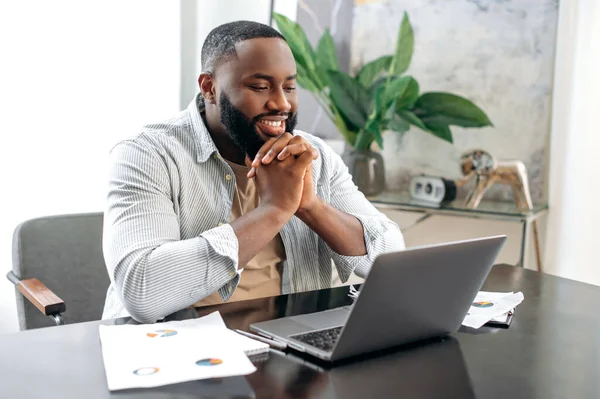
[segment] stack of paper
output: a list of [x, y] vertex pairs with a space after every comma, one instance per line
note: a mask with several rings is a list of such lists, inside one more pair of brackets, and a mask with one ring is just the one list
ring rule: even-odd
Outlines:
[[506, 316], [508, 312], [512, 310], [523, 301], [524, 297], [522, 292], [512, 293], [514, 292], [503, 293], [480, 291], [477, 295], [470, 309], [462, 323], [462, 325], [473, 328], [479, 328], [491, 320], [501, 318]]
[[246, 355], [245, 351], [263, 350], [263, 344], [242, 336], [226, 328], [219, 312], [214, 312], [202, 318], [164, 323], [136, 325], [101, 326], [99, 331], [108, 386], [110, 390], [158, 386], [194, 380], [249, 374], [257, 370]]

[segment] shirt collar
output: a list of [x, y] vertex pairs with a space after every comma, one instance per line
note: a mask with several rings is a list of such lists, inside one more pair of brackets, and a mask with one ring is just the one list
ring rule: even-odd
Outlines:
[[191, 118], [191, 126], [196, 140], [197, 154], [197, 162], [204, 162], [214, 153], [218, 151], [201, 116], [201, 112], [204, 112], [205, 107], [203, 95], [199, 92], [190, 103], [187, 108]]

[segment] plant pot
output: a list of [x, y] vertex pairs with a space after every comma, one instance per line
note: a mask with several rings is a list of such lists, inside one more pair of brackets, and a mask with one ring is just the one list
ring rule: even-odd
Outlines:
[[379, 153], [368, 150], [359, 150], [351, 148], [345, 151], [342, 155], [342, 159], [347, 166], [355, 184], [362, 193], [366, 196], [375, 196], [381, 193], [385, 188], [385, 181], [384, 162], [383, 157]]

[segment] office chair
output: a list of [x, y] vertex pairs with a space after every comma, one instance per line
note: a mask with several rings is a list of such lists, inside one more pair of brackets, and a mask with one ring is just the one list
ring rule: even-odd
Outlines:
[[107, 290], [110, 282], [102, 254], [102, 235], [103, 213], [88, 213], [43, 217], [29, 220], [22, 223], [15, 229], [13, 240], [13, 269], [6, 277], [16, 285], [15, 290], [20, 329], [23, 330], [72, 323], [96, 320], [101, 318]]

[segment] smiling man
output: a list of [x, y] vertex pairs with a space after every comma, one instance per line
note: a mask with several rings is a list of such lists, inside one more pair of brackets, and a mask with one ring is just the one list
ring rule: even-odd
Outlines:
[[397, 226], [373, 207], [357, 189], [341, 159], [320, 139], [295, 129], [298, 112], [297, 73], [294, 58], [284, 38], [274, 28], [254, 22], [239, 21], [219, 26], [210, 32], [202, 48], [202, 72], [198, 80], [200, 92], [186, 109], [169, 121], [145, 126], [140, 134], [115, 146], [111, 152], [107, 209], [105, 213], [103, 250], [111, 282], [107, 295], [103, 319], [130, 315], [140, 322], [153, 322], [183, 308], [330, 287], [333, 260], [342, 281], [346, 281], [352, 272], [365, 277], [378, 254], [404, 248], [404, 241]]

